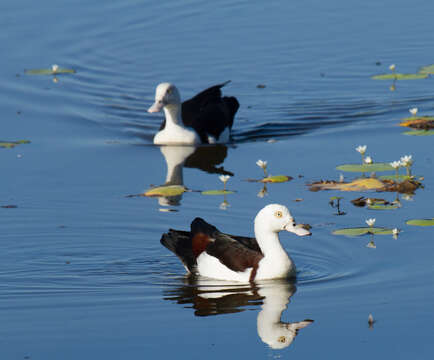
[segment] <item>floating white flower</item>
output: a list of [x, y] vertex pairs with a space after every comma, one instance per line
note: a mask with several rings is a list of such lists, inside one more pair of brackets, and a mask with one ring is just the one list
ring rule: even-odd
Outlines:
[[394, 161], [389, 164], [395, 169], [397, 169], [401, 166], [401, 162], [399, 161]]
[[366, 203], [369, 207], [371, 204], [372, 206], [373, 202], [371, 198], [367, 198]]
[[390, 70], [393, 71], [396, 69], [396, 65], [395, 64], [391, 64], [389, 67]]
[[230, 176], [228, 175], [220, 175], [219, 178], [225, 185], [230, 178]]
[[357, 150], [360, 154], [364, 155], [366, 151], [367, 147], [367, 145], [358, 145], [360, 146], [356, 147], [356, 152]]
[[259, 159], [256, 163], [257, 165], [258, 166], [263, 169], [266, 169], [267, 165], [267, 161], [264, 161]]
[[373, 163], [373, 159], [369, 156], [368, 156], [364, 159], [364, 163], [368, 164], [372, 164]]
[[417, 116], [416, 115], [418, 111], [418, 108], [416, 107], [414, 108], [410, 108], [409, 111], [413, 116]]
[[398, 228], [394, 228], [392, 231], [392, 233], [394, 236], [399, 234], [399, 232], [400, 232]]
[[372, 227], [375, 223], [376, 219], [374, 218], [369, 218], [371, 219], [367, 219], [366, 222], [369, 227]]
[[59, 70], [59, 66], [57, 64], [53, 64], [51, 68], [53, 72], [57, 72]]
[[400, 160], [403, 166], [407, 166], [411, 165], [413, 161], [412, 160], [412, 155], [406, 155], [402, 157], [401, 158]]

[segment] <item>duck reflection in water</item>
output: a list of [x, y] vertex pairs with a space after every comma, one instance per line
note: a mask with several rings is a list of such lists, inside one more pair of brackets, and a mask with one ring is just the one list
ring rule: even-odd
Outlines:
[[206, 316], [242, 312], [248, 307], [262, 305], [257, 317], [257, 331], [260, 338], [263, 342], [273, 349], [282, 349], [289, 346], [294, 340], [299, 330], [306, 327], [312, 323], [311, 319], [295, 322], [282, 322], [281, 317], [296, 289], [295, 285], [284, 279], [260, 281], [256, 283], [246, 284], [189, 276], [186, 280], [186, 285], [176, 289], [165, 292], [165, 300], [175, 301], [180, 304], [192, 304], [196, 316]]
[[[217, 166], [223, 163], [227, 155], [228, 150], [227, 146], [221, 145], [203, 146], [199, 147], [189, 146], [161, 146], [160, 150], [164, 157], [167, 168], [166, 180], [163, 186], [178, 185], [184, 185], [183, 172], [183, 167], [196, 168], [206, 172], [233, 176], [233, 173], [225, 170], [223, 166]], [[175, 195], [177, 196], [158, 197], [159, 204], [163, 206], [170, 206], [179, 205], [183, 195]]]

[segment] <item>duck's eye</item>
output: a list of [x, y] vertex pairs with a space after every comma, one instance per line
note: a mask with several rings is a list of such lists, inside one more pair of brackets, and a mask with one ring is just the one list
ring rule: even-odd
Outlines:
[[277, 211], [276, 210], [275, 215], [277, 218], [281, 218], [283, 215], [282, 211]]

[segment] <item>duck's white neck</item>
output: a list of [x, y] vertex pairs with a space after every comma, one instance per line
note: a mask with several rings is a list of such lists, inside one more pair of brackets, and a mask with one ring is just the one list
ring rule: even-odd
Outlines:
[[166, 127], [168, 126], [169, 128], [174, 125], [178, 125], [182, 127], [184, 127], [182, 121], [181, 112], [181, 108], [180, 104], [169, 104], [164, 107], [164, 111], [166, 120]]
[[280, 242], [279, 237], [277, 232], [273, 232], [268, 229], [266, 224], [259, 223], [258, 221], [255, 221], [254, 227], [256, 239], [265, 257], [276, 256], [282, 256], [287, 258], [288, 256], [286, 252], [283, 248]]

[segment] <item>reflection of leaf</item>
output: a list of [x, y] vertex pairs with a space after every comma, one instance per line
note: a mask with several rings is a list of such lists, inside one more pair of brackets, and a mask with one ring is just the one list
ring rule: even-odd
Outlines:
[[393, 230], [391, 229], [386, 228], [366, 227], [359, 227], [357, 228], [348, 228], [340, 229], [333, 231], [334, 236], [335, 235], [356, 236], [358, 236], [367, 234], [384, 235], [393, 234]]
[[264, 178], [260, 180], [260, 182], [265, 183], [279, 183], [286, 182], [292, 180], [292, 177], [284, 175], [279, 175], [271, 176], [271, 175], [269, 176]]
[[434, 135], [434, 130], [411, 130], [413, 131], [408, 131], [403, 133], [404, 135], [419, 136], [427, 136]]
[[424, 79], [428, 77], [428, 74], [424, 73], [407, 74], [395, 73], [391, 73], [387, 74], [383, 74], [372, 76], [371, 78], [375, 80], [407, 80]]
[[19, 141], [14, 141], [10, 142], [6, 141], [4, 142], [0, 141], [0, 147], [7, 148], [12, 148], [16, 146], [16, 145], [23, 144], [27, 144], [31, 142], [28, 140], [17, 140]]
[[434, 64], [431, 65], [425, 66], [424, 66], [419, 69], [419, 73], [424, 74], [434, 74]]
[[25, 70], [25, 73], [31, 75], [54, 75], [68, 73], [75, 73], [76, 71], [72, 69], [59, 68], [55, 71], [54, 71], [51, 69], [37, 69]]
[[161, 186], [153, 188], [147, 191], [143, 194], [144, 196], [153, 197], [158, 197], [162, 196], [166, 197], [182, 195], [181, 194], [188, 190], [184, 186], [178, 185], [170, 185], [168, 186]]
[[204, 195], [220, 195], [233, 194], [234, 192], [235, 191], [223, 190], [208, 190], [206, 191], [202, 191], [201, 194]]
[[405, 118], [401, 121], [399, 125], [405, 127], [409, 127], [423, 130], [434, 129], [434, 117], [432, 116], [418, 116], [416, 117], [409, 117]]
[[410, 225], [419, 226], [434, 226], [434, 218], [430, 219], [415, 219], [406, 221], [406, 224]]
[[372, 164], [348, 164], [337, 166], [336, 169], [341, 171], [352, 172], [372, 172], [391, 171], [395, 169], [388, 163], [374, 163]]
[[313, 183], [309, 185], [311, 191], [326, 190], [356, 191], [377, 190], [383, 190], [384, 186], [382, 182], [377, 179], [373, 178], [360, 178], [362, 179], [357, 179], [349, 183], [332, 181], [324, 181]]

